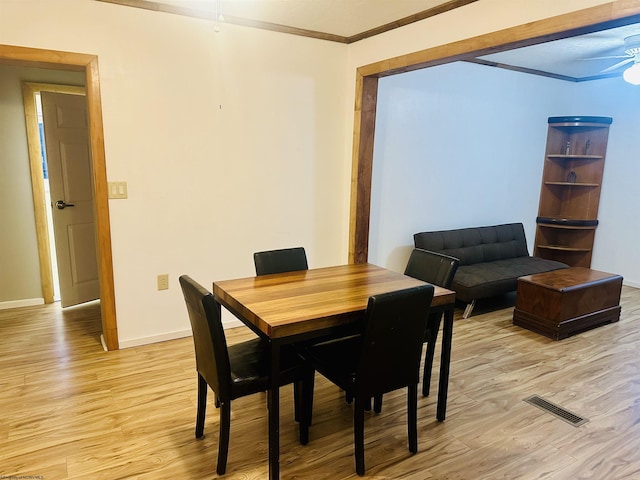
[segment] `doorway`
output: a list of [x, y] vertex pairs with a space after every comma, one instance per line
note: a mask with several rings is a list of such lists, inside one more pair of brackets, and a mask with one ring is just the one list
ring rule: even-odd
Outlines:
[[628, 2], [617, 1], [593, 7], [479, 36], [439, 46], [359, 67], [356, 72], [355, 99], [352, 163], [351, 194], [349, 228], [349, 263], [363, 263], [368, 261], [373, 155], [377, 102], [378, 80], [383, 77], [471, 58], [484, 54], [498, 52], [629, 24], [640, 22], [640, 6], [630, 6]]
[[[106, 170], [98, 62], [97, 56], [77, 53], [47, 50], [7, 45], [0, 45], [0, 63], [4, 64], [80, 72], [84, 73], [87, 98], [92, 182], [94, 186], [94, 206], [98, 256], [98, 272], [100, 283], [100, 305], [104, 345], [109, 350], [115, 350], [119, 348], [118, 342], [114, 290], [112, 255]], [[39, 237], [38, 244], [47, 240]]]
[[85, 87], [44, 83], [24, 82], [22, 88], [25, 113], [25, 122], [27, 126], [27, 137], [36, 226], [37, 236], [43, 240], [38, 242], [38, 255], [40, 263], [41, 280], [44, 302], [49, 303], [60, 300], [60, 292], [56, 254], [56, 249], [53, 231], [53, 221], [51, 213], [51, 200], [48, 186], [49, 180], [44, 143], [43, 121], [41, 103], [41, 92], [49, 92], [73, 95], [85, 95]]

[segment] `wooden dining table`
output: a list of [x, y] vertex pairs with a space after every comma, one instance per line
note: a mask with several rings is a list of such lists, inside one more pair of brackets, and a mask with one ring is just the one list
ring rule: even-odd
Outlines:
[[[282, 345], [330, 335], [342, 335], [359, 327], [370, 296], [424, 284], [419, 280], [372, 264], [361, 263], [213, 282], [213, 292], [216, 302], [223, 306], [261, 337], [268, 339], [271, 349], [271, 387], [268, 392], [269, 479], [279, 479], [279, 392], [280, 350]], [[441, 421], [445, 420], [453, 324], [455, 295], [453, 291], [436, 286], [430, 312], [441, 311], [444, 315], [437, 411], [436, 418]]]

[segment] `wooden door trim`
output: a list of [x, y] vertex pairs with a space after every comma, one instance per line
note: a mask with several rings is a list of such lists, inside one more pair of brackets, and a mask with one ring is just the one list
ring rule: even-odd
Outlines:
[[363, 263], [368, 261], [369, 232], [371, 192], [371, 174], [373, 166], [373, 147], [375, 132], [377, 97], [374, 93], [379, 78], [452, 62], [477, 56], [592, 32], [640, 21], [640, 4], [635, 0], [617, 0], [612, 2], [467, 39], [376, 62], [357, 69], [356, 75], [352, 165], [350, 218], [349, 223], [349, 261], [353, 263]]
[[0, 64], [85, 72], [85, 86], [89, 115], [89, 129], [94, 195], [94, 201], [100, 285], [101, 313], [104, 342], [108, 350], [115, 350], [119, 348], [117, 332], [110, 225], [102, 116], [99, 73], [97, 56], [84, 54], [5, 45], [0, 45]]

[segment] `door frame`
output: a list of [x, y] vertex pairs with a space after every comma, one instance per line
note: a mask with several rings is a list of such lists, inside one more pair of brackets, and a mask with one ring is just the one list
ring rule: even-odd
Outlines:
[[107, 350], [115, 350], [119, 349], [117, 330], [110, 226], [102, 113], [98, 64], [98, 57], [94, 55], [6, 45], [0, 45], [0, 63], [15, 66], [84, 72], [85, 76], [85, 86], [88, 110], [89, 136], [92, 167], [92, 182], [94, 190], [94, 209], [96, 229], [96, 241], [98, 253], [98, 265], [100, 284], [100, 298], [103, 339]]
[[357, 68], [355, 81], [354, 124], [353, 136], [348, 258], [350, 263], [364, 263], [368, 261], [371, 191], [378, 83], [380, 78], [502, 51], [593, 32], [624, 25], [640, 22], [640, 3], [636, 0], [616, 0], [601, 5], [521, 25], [463, 40], [395, 57]]

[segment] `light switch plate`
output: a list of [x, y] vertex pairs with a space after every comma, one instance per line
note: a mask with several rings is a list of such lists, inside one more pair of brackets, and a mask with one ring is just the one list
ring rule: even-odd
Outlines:
[[108, 182], [108, 197], [111, 199], [124, 199], [128, 198], [127, 189], [127, 183], [123, 181], [117, 181], [115, 182]]

